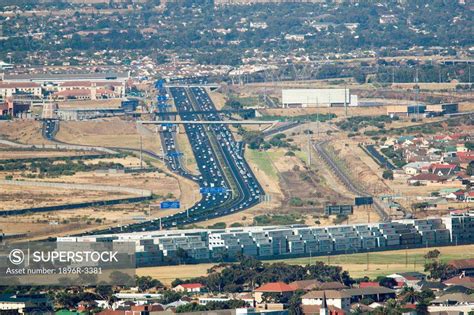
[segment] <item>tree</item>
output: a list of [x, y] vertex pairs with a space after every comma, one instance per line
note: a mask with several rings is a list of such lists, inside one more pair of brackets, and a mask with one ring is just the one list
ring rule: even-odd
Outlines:
[[178, 259], [178, 264], [185, 263], [188, 258], [188, 254], [187, 251], [180, 247], [178, 247], [176, 252], [176, 256]]
[[382, 277], [379, 281], [379, 283], [380, 285], [385, 287], [392, 288], [396, 286], [397, 284], [396, 280], [393, 278], [386, 277]]
[[426, 264], [424, 269], [425, 271], [430, 273], [430, 278], [433, 279], [445, 280], [455, 275], [456, 271], [454, 267], [448, 264], [439, 262], [437, 261], [433, 261]]
[[162, 283], [159, 280], [151, 278], [150, 276], [142, 276], [144, 277], [137, 276], [136, 278], [136, 282], [137, 286], [141, 292], [143, 292], [148, 290], [152, 288], [163, 287]]
[[422, 297], [419, 292], [415, 291], [416, 290], [412, 287], [409, 287], [405, 286], [402, 290], [401, 294], [400, 295], [402, 296], [402, 300], [404, 303], [408, 303], [415, 304], [422, 300]]
[[301, 307], [302, 299], [301, 301], [302, 294], [303, 296], [305, 292], [301, 290], [297, 290], [291, 297], [288, 303], [289, 314], [292, 315], [302, 315], [303, 311]]
[[181, 313], [196, 312], [207, 311], [207, 309], [205, 305], [201, 305], [197, 303], [193, 302], [194, 303], [189, 303], [185, 305], [181, 305], [176, 308], [176, 313]]
[[387, 169], [386, 171], [385, 169], [382, 175], [383, 178], [389, 180], [393, 180], [394, 178], [394, 174], [392, 170]]
[[434, 250], [428, 251], [424, 256], [425, 259], [437, 259], [441, 253], [440, 252], [439, 250], [435, 249]]
[[474, 142], [468, 141], [466, 142], [465, 142], [464, 146], [470, 151], [474, 151]]
[[473, 176], [474, 174], [474, 162], [470, 162], [467, 167], [466, 170], [466, 174], [470, 176]]
[[165, 290], [163, 293], [161, 300], [160, 298], [160, 303], [163, 304], [168, 304], [177, 301], [181, 299], [182, 295], [181, 293], [169, 290]]

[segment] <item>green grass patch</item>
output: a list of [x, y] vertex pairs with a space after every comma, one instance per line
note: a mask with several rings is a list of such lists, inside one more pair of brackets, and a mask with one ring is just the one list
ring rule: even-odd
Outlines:
[[272, 162], [284, 155], [284, 152], [276, 151], [262, 151], [250, 149], [247, 149], [246, 153], [246, 157], [248, 161], [256, 165], [259, 170], [262, 171], [273, 180], [278, 181], [278, 176], [277, 171], [273, 165]]
[[382, 252], [373, 252], [369, 253], [369, 270], [367, 270], [367, 253], [327, 256], [322, 256], [274, 260], [268, 262], [284, 262], [288, 264], [295, 264], [304, 265], [318, 261], [335, 265], [339, 265], [349, 272], [352, 277], [357, 277], [368, 276], [372, 278], [396, 272], [417, 271], [424, 272], [424, 263], [430, 260], [423, 257], [427, 252], [436, 248], [440, 251], [439, 261], [446, 262], [457, 259], [467, 259], [474, 258], [474, 252], [471, 245], [457, 247], [453, 246], [445, 247], [424, 248], [403, 250], [397, 250]]

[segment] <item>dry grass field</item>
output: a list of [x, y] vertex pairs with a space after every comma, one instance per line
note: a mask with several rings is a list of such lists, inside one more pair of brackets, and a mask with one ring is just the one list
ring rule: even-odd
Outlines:
[[131, 197], [132, 195], [116, 192], [91, 191], [54, 188], [27, 186], [17, 186], [0, 184], [0, 210], [9, 210], [27, 208], [33, 205], [39, 207], [44, 206], [92, 201], [108, 200], [110, 199]]
[[[315, 107], [313, 108], [278, 108], [261, 110], [262, 114], [280, 116], [301, 116], [319, 113], [322, 114], [327, 114], [332, 113], [337, 115], [337, 117], [345, 117], [346, 110], [342, 107], [321, 107], [317, 108]], [[387, 114], [385, 106], [374, 106], [370, 107], [347, 107], [347, 116], [370, 116], [385, 115]]]
[[72, 100], [66, 101], [59, 103], [59, 108], [62, 109], [72, 109], [89, 108], [93, 109], [98, 108], [119, 108], [121, 103], [121, 99], [110, 99], [108, 100], [78, 100], [76, 101]]
[[138, 149], [140, 148], [140, 135], [142, 138], [143, 148], [161, 154], [161, 148], [159, 136], [155, 133], [153, 127], [139, 126], [134, 121], [127, 121], [117, 118], [111, 118], [109, 119], [86, 121], [67, 121], [61, 122], [59, 131], [56, 137], [59, 140], [67, 143], [94, 146], [117, 147], [128, 147]]
[[0, 149], [0, 160], [13, 159], [19, 159], [42, 158], [65, 157], [77, 156], [81, 156], [86, 155], [93, 154], [96, 152], [78, 151], [56, 150], [26, 150], [20, 149], [22, 150], [8, 148]]
[[50, 144], [50, 142], [42, 138], [41, 132], [42, 126], [40, 121], [28, 120], [17, 120], [13, 121], [0, 121], [0, 138], [18, 142], [26, 144]]
[[[359, 254], [340, 255], [332, 256], [309, 257], [303, 258], [268, 261], [271, 262], [281, 261], [290, 264], [306, 265], [320, 261], [333, 265], [337, 265], [348, 271], [353, 278], [367, 276], [371, 278], [396, 272], [418, 271], [423, 272], [423, 265], [425, 261], [422, 255], [434, 248], [422, 248], [415, 249], [379, 252], [369, 253], [368, 258], [369, 263], [367, 266], [367, 254], [363, 253]], [[214, 264], [199, 264], [197, 265], [187, 265], [155, 267], [138, 268], [136, 273], [140, 276], [150, 276], [168, 285], [178, 276], [182, 279], [189, 279], [194, 277], [205, 276], [207, 272]], [[474, 258], [474, 245], [443, 247], [437, 248], [441, 251], [440, 260], [447, 261], [454, 259], [459, 259]]]

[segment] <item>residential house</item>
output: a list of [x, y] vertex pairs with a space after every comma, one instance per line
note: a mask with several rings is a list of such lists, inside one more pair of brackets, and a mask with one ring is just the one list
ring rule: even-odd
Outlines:
[[254, 290], [254, 294], [255, 300], [258, 303], [262, 303], [264, 299], [263, 300], [263, 295], [266, 293], [277, 293], [281, 295], [291, 295], [295, 290], [295, 288], [283, 282], [274, 282], [272, 283], [267, 283]]
[[360, 282], [359, 284], [359, 288], [378, 287], [380, 287], [380, 284], [377, 282]]
[[467, 202], [474, 202], [474, 191], [468, 191], [470, 192], [466, 192], [464, 197], [464, 201]]
[[463, 286], [470, 289], [474, 289], [474, 277], [469, 276], [465, 276], [462, 274], [463, 275], [456, 276], [451, 278], [444, 281], [442, 283], [448, 286], [455, 286], [453, 285]]
[[307, 293], [301, 297], [302, 301], [302, 307], [314, 305], [319, 306], [323, 305], [323, 301], [326, 301], [327, 305], [335, 307], [342, 310], [346, 312], [350, 312], [351, 299], [351, 295], [343, 291], [329, 290], [322, 291], [312, 291]]
[[204, 287], [205, 286], [199, 283], [186, 283], [184, 284], [180, 284], [174, 287], [173, 290], [173, 291], [178, 292], [197, 293], [199, 293], [203, 291]]
[[470, 314], [474, 309], [474, 296], [462, 293], [454, 293], [450, 294], [445, 294], [439, 297], [432, 301], [428, 309], [429, 314]]
[[406, 272], [402, 273], [397, 273], [388, 275], [385, 277], [392, 278], [396, 281], [398, 285], [396, 286], [400, 287], [405, 286], [414, 287], [420, 281], [426, 280], [426, 275], [418, 272]]
[[474, 161], [474, 151], [469, 151], [467, 152], [457, 152], [457, 156], [460, 164], [465, 167], [466, 166], [470, 163]]
[[419, 174], [412, 177], [407, 180], [408, 184], [413, 185], [424, 185], [437, 184], [444, 183], [448, 180], [444, 177], [442, 177], [436, 174], [428, 173], [429, 174], [425, 174], [421, 173], [423, 174]]
[[317, 289], [321, 283], [320, 281], [316, 280], [302, 280], [298, 281], [295, 281], [288, 284], [296, 291], [297, 290], [309, 291], [313, 290], [317, 290]]
[[323, 314], [328, 315], [345, 315], [350, 313], [345, 311], [339, 308], [335, 307], [331, 305], [327, 305], [325, 309], [324, 307], [322, 311], [322, 305], [302, 305], [302, 311], [304, 315], [319, 315]]
[[441, 177], [447, 177], [454, 176], [457, 171], [459, 171], [459, 166], [455, 164], [432, 164], [430, 168], [431, 173], [437, 175]]
[[459, 190], [453, 192], [445, 196], [446, 199], [454, 201], [463, 201], [465, 198], [465, 192], [463, 190], [459, 189]]
[[441, 292], [448, 286], [443, 283], [438, 281], [429, 281], [423, 280], [419, 282], [413, 287], [418, 291], [429, 290], [430, 290], [434, 292]]
[[459, 259], [457, 260], [453, 260], [449, 261], [449, 265], [450, 265], [456, 269], [459, 274], [463, 274], [467, 276], [474, 276], [474, 259]]
[[429, 162], [412, 162], [403, 166], [402, 168], [407, 175], [413, 175], [413, 176], [418, 174], [422, 172], [423, 167], [429, 166], [432, 164]]
[[345, 289], [349, 288], [340, 282], [334, 281], [325, 282], [321, 282], [317, 280], [301, 280], [299, 281], [295, 281], [289, 284], [291, 286], [296, 290], [312, 291], [313, 290], [339, 290]]
[[358, 302], [364, 299], [370, 299], [377, 302], [382, 302], [387, 300], [391, 298], [396, 298], [396, 291], [392, 289], [385, 287], [381, 286], [377, 287], [375, 286], [369, 287], [371, 286], [363, 288], [355, 288], [343, 290], [346, 293], [350, 295], [351, 299], [351, 303]]

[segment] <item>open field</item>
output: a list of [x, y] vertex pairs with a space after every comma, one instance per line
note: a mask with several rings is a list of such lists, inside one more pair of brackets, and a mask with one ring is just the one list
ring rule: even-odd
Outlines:
[[33, 205], [37, 207], [62, 204], [75, 203], [91, 201], [109, 200], [110, 199], [132, 197], [132, 195], [128, 195], [120, 192], [113, 192], [93, 191], [85, 190], [81, 191], [69, 189], [63, 189], [55, 187], [47, 188], [48, 187], [20, 186], [8, 185], [0, 184], [0, 210], [9, 210], [27, 208]]
[[0, 150], [0, 160], [11, 159], [19, 159], [42, 158], [65, 157], [77, 156], [81, 156], [86, 155], [95, 154], [95, 152], [79, 151], [54, 150], [27, 150], [9, 149], [5, 148]]
[[[352, 277], [356, 278], [366, 276], [371, 278], [396, 272], [415, 271], [423, 271], [423, 265], [425, 261], [423, 255], [433, 248], [414, 249], [369, 253], [369, 269], [367, 270], [367, 253], [330, 256], [313, 257], [268, 261], [265, 262], [276, 262], [280, 261], [290, 264], [295, 264], [304, 265], [320, 261], [334, 265], [338, 265], [349, 272]], [[179, 275], [179, 279], [189, 279], [194, 277], [205, 276], [207, 272], [214, 264], [200, 264], [196, 265], [187, 265], [155, 267], [137, 268], [137, 275], [142, 276], [150, 276], [159, 280], [168, 286]], [[441, 253], [440, 260], [445, 262], [454, 259], [461, 259], [474, 258], [474, 245], [466, 245], [464, 246], [438, 247]]]
[[42, 138], [42, 125], [40, 121], [28, 120], [16, 120], [14, 121], [0, 121], [0, 137], [5, 139], [26, 144], [48, 144], [52, 143]]
[[[261, 110], [262, 114], [280, 116], [287, 116], [291, 117], [296, 116], [300, 116], [319, 113], [322, 114], [327, 114], [331, 113], [335, 114], [339, 117], [345, 117], [345, 108], [341, 107], [320, 107], [318, 108], [314, 107], [312, 108], [283, 108], [267, 109]], [[347, 116], [369, 116], [386, 115], [386, 110], [385, 106], [373, 106], [369, 107], [347, 107]]]
[[97, 146], [116, 147], [128, 147], [138, 149], [140, 148], [140, 135], [142, 138], [143, 148], [159, 154], [161, 150], [160, 140], [157, 134], [154, 133], [153, 127], [139, 126], [134, 121], [127, 121], [116, 118], [90, 121], [69, 121], [61, 122], [59, 131], [56, 137], [59, 141], [74, 144]]
[[[1, 229], [6, 233], [29, 232], [29, 239], [41, 236], [58, 235], [64, 235], [111, 226], [136, 222], [136, 218], [156, 218], [175, 213], [180, 209], [162, 211], [157, 206], [149, 208], [148, 203], [136, 203], [111, 206], [93, 207], [78, 209], [57, 211], [0, 218]], [[198, 194], [185, 193], [191, 191], [198, 191], [197, 185], [189, 180], [182, 179], [178, 181], [176, 177], [160, 172], [132, 174], [85, 172], [81, 172], [74, 175], [55, 178], [34, 179], [38, 181], [43, 180], [64, 183], [86, 184], [129, 187], [134, 188], [151, 190], [158, 199], [151, 201], [152, 205], [166, 199], [179, 199], [183, 207], [190, 207], [199, 198]], [[56, 204], [70, 203], [84, 201], [128, 197], [123, 193], [111, 193], [92, 191], [80, 191], [76, 190], [38, 187], [24, 187], [1, 185], [0, 192], [1, 208], [24, 208], [34, 204], [38, 206]], [[48, 222], [58, 222], [52, 226]], [[13, 174], [15, 179], [20, 174]], [[5, 176], [0, 173], [0, 179]]]
[[216, 91], [208, 91], [209, 96], [218, 110], [222, 109], [224, 107], [226, 100], [226, 99], [225, 95]]
[[[196, 160], [193, 153], [192, 148], [187, 135], [184, 133], [178, 132], [180, 133], [176, 133], [176, 137], [177, 147], [180, 152], [183, 153], [182, 159], [184, 166], [187, 170], [193, 174], [199, 174], [199, 172]], [[184, 126], [179, 127], [183, 129], [184, 129]]]
[[98, 108], [119, 108], [121, 103], [121, 99], [110, 99], [108, 100], [75, 100], [77, 101], [71, 100], [60, 102], [59, 105], [58, 105], [60, 109], [74, 109], [89, 108], [93, 109]]

